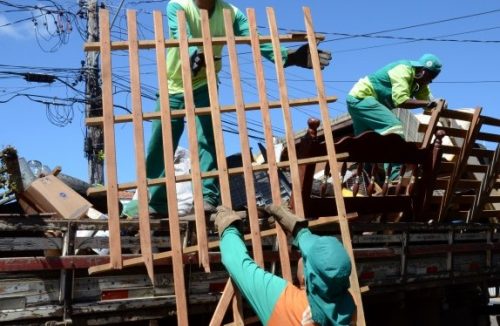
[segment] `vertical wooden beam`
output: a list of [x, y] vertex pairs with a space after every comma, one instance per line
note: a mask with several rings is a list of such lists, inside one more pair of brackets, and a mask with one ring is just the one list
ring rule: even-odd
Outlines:
[[[254, 9], [247, 9], [247, 13], [253, 56], [254, 67], [256, 75], [256, 80], [259, 97], [265, 139], [267, 151], [268, 174], [270, 182], [273, 203], [276, 205], [281, 205], [281, 193], [276, 156], [274, 149], [274, 145], [272, 131], [272, 123], [270, 117], [269, 103], [266, 90], [266, 85], [262, 61], [262, 56], [260, 50], [260, 44]], [[277, 235], [279, 250], [281, 269], [283, 278], [292, 282], [292, 277], [287, 238], [285, 233], [280, 225], [276, 222]]]
[[231, 11], [228, 9], [224, 9], [224, 18], [225, 30], [227, 41], [227, 47], [229, 55], [230, 67], [232, 77], [236, 111], [237, 117], [244, 177], [248, 211], [248, 215], [251, 232], [254, 260], [263, 268], [264, 262], [262, 250], [262, 244], [260, 236], [260, 229], [258, 221], [257, 204], [255, 198], [255, 193], [254, 177], [252, 168], [251, 155], [246, 119], [245, 105], [242, 90], [240, 73], [233, 27]]
[[[253, 251], [253, 257], [257, 264], [264, 268], [264, 262], [262, 250], [262, 246], [255, 195], [254, 177], [251, 162], [248, 132], [247, 128], [245, 106], [242, 93], [241, 80], [239, 69], [233, 25], [232, 12], [228, 9], [223, 9], [224, 21], [231, 72], [237, 117], [239, 134], [245, 186], [248, 212]], [[244, 325], [243, 318], [241, 295], [237, 292], [233, 301], [233, 309], [234, 323]]]
[[202, 34], [204, 51], [206, 68], [207, 84], [209, 92], [212, 121], [216, 150], [220, 189], [221, 197], [221, 201], [224, 206], [228, 207], [232, 206], [231, 200], [229, 178], [228, 170], [225, 152], [224, 140], [222, 132], [221, 115], [217, 83], [217, 75], [215, 67], [213, 50], [211, 33], [210, 31], [208, 11], [204, 10], [201, 10], [202, 30]]
[[154, 285], [154, 270], [152, 258], [151, 239], [151, 233], [149, 215], [149, 201], [146, 172], [144, 136], [142, 110], [141, 86], [140, 79], [139, 56], [137, 33], [136, 11], [132, 10], [127, 10], [127, 17], [129, 52], [130, 78], [131, 87], [132, 107], [134, 142], [135, 151], [138, 200], [139, 228], [141, 252], [150, 280]]
[[122, 264], [121, 239], [120, 235], [117, 176], [116, 165], [115, 132], [114, 134], [114, 113], [112, 75], [111, 48], [110, 34], [109, 15], [108, 10], [102, 9], [99, 12], [101, 42], [100, 40], [102, 84], [102, 92], [104, 143], [105, 150], [106, 180], [109, 233], [110, 265], [113, 269], [122, 269]]
[[201, 264], [206, 272], [210, 271], [207, 242], [206, 224], [204, 211], [202, 187], [198, 143], [196, 129], [196, 122], [195, 105], [192, 84], [190, 61], [189, 53], [188, 49], [189, 45], [186, 24], [187, 26], [185, 12], [181, 10], [177, 12], [178, 17], [179, 37], [179, 46], [182, 68], [182, 74], [184, 90], [185, 105], [189, 144], [191, 159], [191, 170], [195, 213], [197, 234], [197, 241], [199, 248], [198, 252]]
[[445, 108], [445, 103], [444, 101], [440, 101], [435, 109], [433, 109], [428, 123], [427, 128], [424, 134], [423, 140], [421, 144], [421, 148], [426, 148], [431, 145], [431, 142], [434, 135], [438, 126], [439, 121], [441, 113]]
[[307, 6], [303, 8], [313, 69], [318, 94], [319, 102], [323, 124], [325, 139], [329, 160], [329, 164], [332, 172], [335, 201], [337, 206], [337, 214], [339, 218], [339, 222], [343, 244], [351, 259], [352, 269], [350, 277], [350, 282], [357, 308], [357, 325], [366, 325], [364, 312], [354, 256], [344, 200], [342, 193], [341, 184], [338, 177], [340, 173], [338, 165], [328, 110], [328, 105], [326, 101], [324, 85], [321, 70], [314, 30], [310, 10]]
[[[175, 175], [174, 159], [173, 158], [174, 153], [171, 126], [171, 116], [170, 111], [166, 61], [162, 13], [159, 11], [153, 11], [156, 51], [156, 57], [158, 81], [160, 98], [159, 97], [162, 128], [163, 153], [166, 175]], [[188, 325], [188, 309], [186, 296], [183, 263], [182, 243], [180, 233], [177, 197], [176, 190], [176, 183], [174, 178], [166, 178], [166, 188], [171, 190], [167, 192], [168, 211], [169, 217], [169, 228], [172, 256], [174, 287], [176, 302], [177, 319], [178, 325]]]
[[281, 49], [278, 31], [273, 7], [266, 8], [268, 17], [275, 61], [275, 65], [280, 95], [280, 100], [282, 107], [283, 118], [285, 126], [287, 147], [290, 164], [291, 177], [292, 181], [292, 190], [295, 195], [293, 195], [295, 214], [305, 217], [302, 198], [300, 195], [302, 191], [301, 188], [299, 170], [297, 162], [297, 155], [295, 145], [295, 141], [292, 123], [291, 108], [289, 104], [289, 100], [287, 86], [283, 66], [283, 61], [281, 55]]

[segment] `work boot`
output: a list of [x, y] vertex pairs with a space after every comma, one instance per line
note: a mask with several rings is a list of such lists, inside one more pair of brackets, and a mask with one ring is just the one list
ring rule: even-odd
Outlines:
[[241, 218], [236, 212], [231, 209], [224, 206], [218, 206], [216, 215], [215, 220], [215, 225], [217, 228], [220, 237], [226, 228], [235, 223], [237, 223], [241, 222]]
[[266, 212], [267, 212], [277, 220], [283, 228], [286, 231], [292, 234], [302, 227], [307, 227], [308, 221], [292, 213], [287, 206], [283, 205], [278, 206], [276, 205], [267, 205], [265, 208]]

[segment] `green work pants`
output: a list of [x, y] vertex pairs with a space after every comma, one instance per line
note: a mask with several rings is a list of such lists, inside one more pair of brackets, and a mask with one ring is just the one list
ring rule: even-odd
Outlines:
[[[394, 133], [400, 135], [404, 140], [404, 129], [401, 122], [393, 112], [387, 107], [378, 101], [373, 97], [368, 97], [361, 99], [356, 98], [352, 96], [348, 96], [346, 100], [348, 111], [352, 119], [355, 136], [367, 131], [374, 131], [383, 135]], [[394, 180], [398, 178], [401, 167], [401, 164], [393, 163], [392, 166], [390, 179]], [[384, 168], [387, 169], [388, 164], [384, 164]]]
[[[200, 166], [202, 172], [210, 171], [216, 169], [216, 156], [212, 122], [210, 115], [196, 115], [196, 132], [197, 136]], [[152, 134], [148, 145], [146, 159], [146, 169], [148, 179], [160, 178], [165, 177], [163, 154], [162, 129], [160, 120], [154, 120], [152, 123]], [[150, 208], [150, 212], [165, 215], [167, 214], [166, 188], [163, 184], [149, 187], [150, 197], [149, 204]], [[203, 197], [204, 201], [214, 206], [218, 206], [220, 196], [218, 183], [216, 179], [212, 178], [202, 179]], [[193, 93], [196, 108], [209, 107], [210, 103], [207, 85], [195, 89]], [[184, 118], [173, 118], [171, 122], [171, 129], [173, 141], [174, 152], [178, 145], [184, 129]], [[184, 93], [178, 94], [170, 94], [169, 98], [170, 110], [176, 110], [184, 109]], [[125, 215], [134, 217], [138, 215], [137, 200], [132, 200], [124, 209]], [[158, 99], [156, 106], [156, 112], [160, 111], [160, 103]]]

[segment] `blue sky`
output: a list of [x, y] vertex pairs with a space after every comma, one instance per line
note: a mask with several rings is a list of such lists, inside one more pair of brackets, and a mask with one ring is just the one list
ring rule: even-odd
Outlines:
[[[431, 86], [434, 96], [447, 99], [450, 108], [483, 106], [483, 114], [500, 117], [498, 109], [500, 78], [500, 3], [492, 0], [464, 1], [378, 1], [259, 1], [235, 0], [234, 4], [243, 10], [248, 7], [255, 7], [262, 34], [269, 34], [265, 7], [274, 7], [278, 26], [286, 30], [305, 30], [302, 7], [310, 7], [316, 31], [325, 33], [326, 41], [319, 46], [333, 53], [332, 65], [323, 71], [327, 94], [338, 96], [339, 102], [330, 105], [330, 114], [334, 116], [346, 112], [345, 97], [354, 82], [361, 77], [392, 61], [402, 59], [417, 59], [424, 53], [433, 53], [440, 57], [444, 66], [441, 74]], [[11, 145], [17, 148], [20, 155], [30, 159], [37, 159], [52, 168], [61, 164], [64, 173], [87, 180], [87, 163], [83, 153], [83, 145], [85, 129], [82, 103], [70, 105], [65, 99], [82, 98], [75, 90], [85, 90], [82, 81], [73, 86], [84, 58], [83, 42], [74, 19], [69, 22], [61, 20], [61, 33], [56, 34], [53, 20], [39, 11], [18, 10], [13, 12], [2, 3], [48, 6], [48, 1], [0, 1], [0, 37], [2, 49], [0, 56], [0, 147]], [[151, 39], [152, 9], [164, 11], [167, 1], [125, 1], [122, 10], [117, 11], [121, 0], [106, 1], [113, 17], [117, 17], [113, 30], [114, 40], [126, 37], [124, 9], [131, 8], [137, 9], [143, 38]], [[117, 126], [118, 165], [120, 182], [132, 181], [135, 177], [134, 157], [131, 150], [133, 142], [131, 124]], [[286, 70], [290, 98], [304, 98], [316, 95], [312, 72], [294, 67]], [[246, 102], [257, 102], [250, 54], [243, 54], [240, 59], [243, 88]], [[153, 51], [141, 53], [142, 81], [146, 86], [145, 95], [154, 96], [156, 85]], [[223, 103], [232, 103], [231, 79], [228, 62], [224, 62], [224, 68], [220, 75], [220, 96]], [[49, 85], [27, 82], [15, 72], [56, 73], [60, 79]], [[294, 130], [303, 129], [309, 116], [320, 116], [316, 107], [303, 107], [293, 112]], [[113, 57], [114, 73], [128, 79], [127, 58], [122, 54]], [[265, 63], [270, 100], [276, 100], [278, 94], [271, 63]], [[225, 141], [228, 154], [237, 152], [239, 147], [238, 135], [225, 133]], [[117, 87], [115, 102], [130, 109], [130, 95]], [[262, 136], [259, 113], [250, 114], [252, 135]], [[60, 6], [73, 13], [78, 11], [77, 1], [57, 1]], [[276, 136], [283, 136], [279, 115], [273, 114]], [[143, 101], [143, 111], [152, 111], [155, 102], [145, 97]], [[146, 142], [149, 137], [150, 123], [145, 123]], [[250, 47], [239, 47], [240, 52], [250, 52]], [[24, 96], [11, 97], [17, 94], [29, 94], [32, 100]], [[81, 27], [85, 27], [83, 19], [76, 19]], [[235, 116], [227, 116], [226, 121], [235, 121]], [[257, 150], [257, 141], [252, 141], [253, 150]], [[123, 110], [117, 109], [115, 114], [125, 114]], [[32, 16], [38, 23], [36, 31]], [[56, 126], [54, 122], [65, 125]]]

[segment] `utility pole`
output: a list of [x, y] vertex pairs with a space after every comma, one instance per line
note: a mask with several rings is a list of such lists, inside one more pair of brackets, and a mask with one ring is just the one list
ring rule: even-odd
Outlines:
[[[104, 146], [103, 131], [102, 127], [96, 126], [87, 126], [84, 144], [84, 148], [85, 156], [88, 160], [88, 172], [90, 184], [104, 184], [104, 175], [103, 171], [104, 167], [103, 156]], [[86, 117], [91, 117], [102, 116], [102, 90], [99, 82], [100, 78], [100, 72], [98, 60], [98, 52], [87, 52], [85, 66], [86, 96], [86, 104], [85, 113]], [[87, 0], [87, 42], [99, 42], [99, 30], [98, 13], [99, 7], [96, 0]]]

